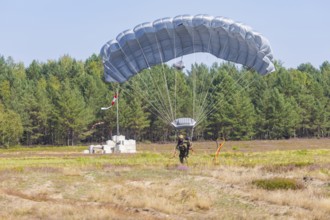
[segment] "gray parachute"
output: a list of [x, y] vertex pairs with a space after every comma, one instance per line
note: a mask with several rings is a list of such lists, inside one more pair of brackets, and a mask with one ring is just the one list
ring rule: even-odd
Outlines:
[[191, 53], [203, 52], [211, 54], [222, 59], [240, 64], [253, 69], [263, 75], [274, 71], [273, 57], [271, 48], [267, 39], [247, 26], [224, 17], [215, 17], [207, 15], [198, 15], [194, 16], [186, 15], [182, 15], [172, 18], [167, 18], [159, 19], [153, 22], [145, 23], [138, 25], [133, 29], [127, 30], [119, 34], [116, 39], [108, 42], [102, 47], [101, 51], [105, 72], [105, 79], [109, 82], [117, 82], [121, 83], [126, 81], [131, 77], [143, 70], [151, 67]]
[[194, 119], [190, 118], [178, 118], [171, 122], [171, 124], [174, 128], [178, 130], [183, 129], [193, 129], [195, 127], [196, 123], [196, 121]]

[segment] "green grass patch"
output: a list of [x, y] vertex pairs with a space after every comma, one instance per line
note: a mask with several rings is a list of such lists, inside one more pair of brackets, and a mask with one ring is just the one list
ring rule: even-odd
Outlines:
[[[164, 167], [176, 165], [179, 163], [178, 155], [174, 158], [170, 152], [154, 152], [144, 151], [134, 154], [120, 154], [98, 155], [86, 155], [78, 153], [71, 153], [73, 149], [79, 151], [84, 147], [43, 147], [41, 148], [31, 148], [9, 149], [11, 153], [3, 153], [8, 150], [0, 150], [0, 170], [9, 168], [22, 167], [70, 167], [74, 166], [79, 167], [97, 167], [102, 168], [104, 164], [110, 164], [116, 166], [139, 166], [143, 167], [151, 165], [155, 167]], [[273, 171], [281, 171], [285, 170], [290, 171], [294, 169], [311, 166], [318, 164], [330, 164], [330, 150], [321, 150], [313, 149], [305, 151], [281, 151], [259, 152], [221, 152], [218, 158], [218, 164], [213, 164], [214, 154], [204, 153], [193, 153], [189, 156], [188, 161], [190, 167], [194, 167], [230, 166], [242, 166], [246, 167], [263, 166], [266, 170]], [[53, 151], [62, 153], [46, 153]], [[34, 151], [32, 152], [24, 152], [26, 151]], [[69, 153], [65, 153], [67, 150]]]
[[232, 150], [237, 151], [235, 150], [239, 150], [239, 147], [238, 146], [234, 146], [233, 145]]
[[82, 152], [82, 151], [87, 149], [89, 147], [85, 146], [29, 146], [25, 147], [19, 146], [13, 146], [15, 147], [5, 148], [0, 148], [0, 153], [25, 152]]
[[308, 153], [309, 152], [305, 149], [301, 150], [297, 150], [296, 149], [295, 154], [300, 155], [307, 155]]
[[[321, 168], [323, 169], [320, 169], [320, 172], [323, 174], [330, 176], [330, 170], [325, 168]], [[330, 187], [330, 182], [329, 185]]]
[[252, 181], [252, 184], [260, 188], [267, 190], [282, 190], [280, 189], [286, 190], [290, 190], [288, 189], [295, 190], [302, 189], [303, 187], [303, 185], [299, 182], [294, 179], [286, 178], [281, 178], [275, 177], [277, 178], [265, 179], [259, 179]]

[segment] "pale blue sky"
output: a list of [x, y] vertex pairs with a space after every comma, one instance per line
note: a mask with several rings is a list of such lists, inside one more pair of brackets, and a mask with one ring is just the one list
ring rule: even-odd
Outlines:
[[282, 61], [285, 67], [297, 67], [300, 63], [310, 62], [317, 68], [326, 60], [330, 61], [330, 1], [326, 0], [214, 0], [169, 0], [165, 1], [149, 0], [128, 0], [124, 1], [100, 0], [87, 1], [82, 0], [0, 0], [0, 55], [13, 57], [16, 62], [21, 61], [27, 66], [33, 59], [44, 62], [50, 59], [57, 59], [61, 56], [66, 54], [83, 61], [94, 53], [98, 54], [103, 44], [117, 36], [120, 32], [133, 27], [141, 23], [155, 20], [164, 17], [171, 17], [183, 14], [209, 14], [215, 16], [224, 16], [248, 25], [265, 36], [270, 41], [274, 54], [275, 59]]

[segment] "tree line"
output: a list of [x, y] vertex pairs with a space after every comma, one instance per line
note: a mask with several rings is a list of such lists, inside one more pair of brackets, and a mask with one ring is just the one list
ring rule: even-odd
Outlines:
[[[142, 94], [150, 88], [150, 94], [157, 95], [153, 90], [163, 88], [158, 76], [154, 78], [153, 85], [144, 83], [140, 80], [147, 74], [165, 74], [167, 78], [167, 92], [173, 96], [175, 82], [175, 116], [180, 117], [191, 114], [193, 107], [192, 100], [200, 94], [205, 94], [204, 107], [204, 119], [194, 130], [194, 140], [208, 140], [218, 138], [224, 138], [234, 140], [299, 138], [330, 137], [330, 63], [326, 60], [318, 69], [307, 63], [288, 69], [276, 62], [276, 72], [263, 76], [252, 70], [238, 67], [231, 63], [213, 64], [210, 68], [203, 64], [194, 64], [188, 72], [179, 71], [167, 66], [157, 66], [141, 73], [141, 77], [132, 77], [128, 83], [121, 85], [104, 82], [102, 61], [99, 56], [93, 55], [85, 61], [79, 61], [69, 56], [64, 56], [56, 60], [51, 60], [45, 63], [34, 61], [26, 68], [23, 63], [17, 63], [11, 58], [0, 57], [0, 145], [6, 147], [14, 145], [70, 145], [100, 142], [110, 139], [116, 132], [116, 112], [114, 108], [104, 112], [99, 108], [110, 105], [118, 85], [120, 90], [120, 113], [119, 122], [121, 134], [139, 141], [149, 141], [156, 142], [172, 140], [175, 136], [174, 129], [156, 113], [152, 102]], [[193, 84], [202, 81], [206, 94], [198, 91], [203, 87]], [[193, 86], [196, 93], [190, 91]]]

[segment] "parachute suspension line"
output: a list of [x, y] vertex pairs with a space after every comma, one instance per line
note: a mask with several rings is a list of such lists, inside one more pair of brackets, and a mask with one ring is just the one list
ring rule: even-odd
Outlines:
[[[176, 119], [177, 107], [177, 72], [174, 68], [175, 77], [174, 98], [174, 119]], [[175, 30], [174, 28], [172, 33], [173, 40], [173, 44], [174, 58], [176, 58], [176, 41], [175, 34], [176, 36]], [[169, 35], [170, 35], [168, 29], [166, 29], [168, 34]], [[182, 59], [181, 60], [182, 62]]]
[[[166, 104], [165, 102], [165, 98], [163, 97], [163, 93], [159, 87], [159, 85], [157, 84], [152, 76], [151, 72], [150, 65], [147, 59], [140, 43], [138, 39], [137, 38], [137, 42], [141, 50], [146, 63], [148, 66], [148, 70], [149, 74], [147, 74], [149, 77], [154, 87], [158, 92], [155, 93], [157, 100], [159, 107], [160, 108], [164, 111], [160, 111], [163, 113], [161, 114], [167, 115], [167, 123], [170, 123], [172, 120], [170, 114], [167, 110]], [[149, 91], [147, 83], [142, 78], [144, 77], [140, 77], [140, 75], [141, 74], [137, 74], [139, 77], [142, 80], [146, 87], [145, 91]], [[149, 97], [151, 97], [150, 95]], [[159, 110], [158, 112], [160, 112]], [[160, 113], [159, 115], [161, 115]]]
[[202, 99], [200, 107], [199, 113], [196, 119], [196, 122], [200, 120], [206, 112], [207, 102], [207, 98], [210, 94], [209, 93], [209, 89], [204, 89], [207, 87], [208, 87], [213, 84], [213, 82], [215, 78], [216, 74], [213, 75], [210, 81], [208, 81], [207, 74], [205, 74], [205, 78], [204, 78], [201, 91], [207, 91], [203, 94], [201, 94]]
[[168, 89], [169, 85], [168, 84], [166, 75], [164, 69], [164, 64], [162, 60], [162, 69], [164, 80], [165, 81], [164, 86], [166, 90], [168, 100], [169, 106], [169, 110], [172, 117], [172, 120], [170, 121], [174, 121], [175, 120], [173, 112], [172, 102], [171, 97], [169, 91], [169, 87]]
[[[206, 109], [210, 109], [209, 108], [211, 109], [203, 115], [205, 116], [198, 120], [197, 122], [196, 120], [196, 124], [200, 123], [203, 120], [216, 110], [219, 104], [221, 104], [222, 99], [221, 99], [217, 101], [212, 103], [212, 102], [207, 105]], [[241, 74], [241, 76], [235, 81], [230, 85], [237, 85], [239, 81], [241, 81], [244, 75], [245, 74]], [[229, 90], [227, 90], [224, 94], [223, 92], [224, 97], [229, 93], [233, 91], [236, 88]], [[221, 87], [224, 82], [223, 80], [218, 86]], [[215, 90], [214, 89], [210, 95], [212, 95], [213, 94]]]
[[[203, 110], [201, 111], [203, 112], [202, 115], [208, 114], [207, 113], [206, 109], [212, 109], [214, 107], [214, 103], [213, 102], [209, 103], [206, 102], [207, 95], [208, 95], [208, 90], [207, 93], [205, 97], [204, 96], [204, 101], [202, 107]], [[210, 83], [211, 86], [217, 74], [214, 74]], [[201, 117], [197, 119], [196, 122], [202, 120], [203, 118], [203, 121], [205, 117], [201, 116], [199, 116]], [[221, 87], [224, 82], [223, 80], [218, 86], [219, 87]], [[209, 94], [210, 96], [213, 95], [213, 94], [215, 90], [213, 89], [211, 93]]]
[[[210, 111], [204, 116], [203, 121], [206, 118], [216, 110], [217, 106], [217, 105], [221, 104], [224, 100], [223, 98], [219, 100], [218, 100]], [[253, 78], [253, 80], [247, 84], [248, 85], [242, 86], [242, 87], [238, 92], [239, 94], [246, 90], [256, 79], [257, 78]], [[234, 90], [232, 90], [225, 92], [223, 97], [224, 97], [230, 92]], [[231, 101], [233, 98], [234, 97], [229, 97], [228, 101]], [[242, 79], [242, 76], [235, 82], [235, 83]], [[200, 123], [200, 121], [195, 123], [197, 124], [196, 125]], [[245, 75], [247, 74], [243, 74], [241, 75]]]
[[[164, 112], [157, 106], [152, 103], [147, 97], [149, 97], [149, 94], [147, 89], [144, 89], [144, 90], [134, 84], [133, 84], [134, 82], [130, 84], [129, 85], [135, 92], [134, 94], [128, 93], [126, 90], [125, 92], [132, 97], [135, 97], [132, 95], [137, 95], [144, 100], [149, 103], [150, 106], [154, 108], [160, 117], [167, 122], [169, 122], [171, 120], [166, 114], [166, 112]], [[141, 77], [141, 81], [144, 83], [145, 83], [142, 78]]]
[[[206, 109], [211, 109], [212, 112], [212, 109], [218, 107], [215, 105], [219, 103], [217, 102], [213, 103], [212, 101], [211, 103], [207, 104], [205, 108]], [[231, 84], [231, 86], [233, 85], [237, 85], [242, 79], [244, 76], [244, 74], [241, 74], [241, 75], [236, 81]], [[223, 81], [217, 86], [219, 87], [223, 86], [221, 85], [226, 81]], [[216, 91], [214, 90], [213, 90], [210, 95], [214, 95], [212, 94]], [[225, 94], [227, 94], [232, 91], [230, 90]], [[214, 79], [216, 75], [216, 73], [213, 78]], [[213, 79], [211, 83], [211, 84], [213, 83]]]
[[[138, 73], [138, 72], [135, 68], [131, 63], [128, 58], [127, 54], [125, 52], [120, 45], [120, 48], [122, 52], [125, 56], [127, 60], [127, 62], [135, 72], [136, 75], [141, 75], [136, 73]], [[169, 120], [169, 124], [171, 121], [172, 120]], [[147, 89], [144, 91], [149, 91]], [[142, 48], [141, 49], [143, 52]]]
[[[209, 82], [209, 78], [205, 74], [199, 73], [199, 72], [196, 65], [195, 71], [192, 71], [194, 75], [193, 83], [194, 85], [194, 105], [193, 103], [194, 109], [194, 114], [193, 118], [197, 121], [204, 113], [205, 109], [204, 108], [204, 103], [208, 95], [208, 89], [205, 89], [211, 84], [212, 84], [214, 77], [212, 78], [211, 82]], [[211, 37], [212, 37], [211, 33], [209, 31], [209, 38], [207, 48], [207, 52], [209, 52], [210, 48]], [[194, 64], [196, 64], [196, 55], [194, 52]], [[193, 43], [195, 38], [194, 33], [196, 31], [193, 31]], [[197, 77], [198, 75], [203, 77], [204, 78]], [[193, 49], [194, 47], [194, 42], [193, 44]], [[196, 83], [199, 82], [198, 84]]]
[[155, 38], [157, 43], [158, 50], [162, 65], [162, 71], [165, 83], [164, 86], [166, 90], [168, 100], [170, 115], [171, 115], [173, 120], [172, 121], [176, 120], [175, 119], [173, 113], [173, 111], [171, 99], [169, 91], [167, 79], [164, 69], [163, 57], [161, 51], [161, 46], [159, 44], [158, 39], [156, 33], [154, 33]]
[[152, 76], [150, 68], [150, 65], [147, 59], [140, 43], [138, 39], [137, 40], [138, 44], [143, 54], [143, 56], [149, 68], [148, 67], [149, 73], [149, 78], [150, 78], [152, 82], [154, 87], [157, 87], [158, 92], [157, 94], [160, 104], [165, 112], [166, 112], [166, 116], [167, 114], [169, 118], [168, 121], [169, 124], [172, 120], [170, 115], [172, 114], [167, 110], [165, 98], [164, 99], [163, 93], [159, 87], [159, 84], [157, 83], [155, 83], [154, 78]]
[[176, 120], [177, 105], [177, 70], [175, 69], [172, 70], [175, 72], [175, 81], [174, 96], [174, 117]]
[[[203, 92], [205, 93], [201, 95], [202, 99], [202, 102], [200, 106], [200, 111], [198, 116], [196, 120], [196, 122], [200, 120], [206, 113], [207, 107], [209, 106], [207, 102], [207, 97], [209, 97], [212, 93], [210, 95], [210, 88], [209, 90], [210, 85], [212, 85], [215, 78], [216, 74], [213, 74], [213, 75], [210, 81], [207, 74], [205, 74], [205, 77], [203, 81], [204, 81], [203, 86], [201, 90], [207, 92]], [[208, 71], [210, 71], [209, 69]]]
[[195, 109], [196, 103], [196, 70], [192, 70], [192, 82], [193, 86], [192, 84], [193, 88], [193, 118], [195, 121], [196, 113], [195, 115], [196, 111], [196, 107]]
[[[205, 102], [209, 92], [209, 89], [206, 89], [206, 86], [212, 85], [215, 75], [213, 75], [211, 81], [209, 82], [208, 78], [208, 74], [202, 74], [202, 76], [204, 76], [202, 80], [197, 80], [202, 82], [200, 85], [200, 90], [197, 91], [201, 91], [201, 94], [197, 93], [199, 94], [198, 103], [197, 107], [198, 107], [195, 120], [198, 121], [199, 118], [204, 114], [205, 114]], [[209, 32], [209, 38], [207, 48], [207, 52], [210, 53], [210, 47], [212, 35], [210, 31]], [[207, 70], [210, 71], [210, 69]]]
[[[161, 117], [161, 119], [166, 121], [167, 122], [171, 120], [169, 119], [165, 120], [164, 117], [165, 119], [165, 114], [163, 114], [147, 99], [145, 100], [158, 112], [160, 117]], [[141, 95], [143, 92], [144, 91], [139, 91], [136, 93], [140, 95], [142, 99], [145, 99], [145, 96]], [[131, 94], [127, 92], [122, 88], [123, 91], [127, 94], [132, 97], [132, 94]], [[111, 66], [118, 71], [118, 70], [115, 66], [110, 63]], [[133, 90], [138, 90], [135, 88], [133, 88]]]
[[[193, 97], [192, 96], [193, 100], [193, 118], [195, 121], [195, 114], [196, 108], [195, 110], [196, 100], [196, 74], [193, 73], [197, 71], [194, 71], [192, 69], [192, 75]], [[194, 39], [194, 29], [192, 32], [192, 43], [194, 58], [194, 62], [193, 66], [196, 62], [196, 59]]]
[[[254, 78], [252, 81], [245, 86], [241, 88], [238, 92], [239, 94], [241, 93], [249, 87], [256, 79]], [[207, 117], [214, 112], [216, 108], [212, 110], [208, 112], [208, 113], [205, 118]], [[221, 99], [217, 102], [217, 105], [223, 103], [221, 102], [225, 100]], [[229, 97], [229, 99], [226, 99], [230, 101], [231, 101], [233, 97]], [[225, 93], [223, 97], [225, 97], [228, 93], [229, 92]], [[199, 122], [196, 122], [197, 125]]]
[[129, 93], [125, 91], [128, 94], [132, 97], [136, 95], [136, 94], [140, 96], [140, 98], [141, 98], [149, 104], [155, 111], [153, 111], [150, 109], [152, 112], [153, 113], [157, 112], [159, 114], [155, 114], [157, 115], [164, 121], [167, 123], [171, 121], [170, 117], [163, 111], [150, 100], [147, 98], [149, 95], [150, 94], [144, 91], [147, 89], [142, 89], [137, 86], [131, 85], [131, 88], [136, 92], [133, 94]]
[[[208, 74], [204, 74], [202, 69], [199, 70], [195, 70], [195, 88], [195, 93], [196, 97], [195, 99], [197, 102], [195, 109], [195, 118], [193, 118], [197, 121], [203, 113], [204, 111], [204, 103], [208, 94], [208, 87], [212, 84], [213, 80], [213, 77], [211, 81], [208, 78]], [[197, 78], [197, 74], [199, 75]], [[198, 85], [197, 83], [198, 81]]]
[[[147, 86], [142, 76], [138, 79], [145, 85], [145, 89], [142, 89], [138, 86], [133, 87], [133, 88], [136, 92], [138, 94], [146, 101], [150, 104], [150, 106], [154, 108], [157, 112], [159, 116], [165, 118], [167, 123], [171, 122], [171, 120], [170, 116], [164, 107], [162, 107], [162, 103], [161, 100], [151, 100], [147, 97], [152, 97], [149, 92], [145, 92], [148, 91], [148, 84]], [[147, 95], [142, 95], [145, 94]]]
[[[172, 122], [171, 121], [171, 119], [169, 118], [166, 119], [166, 114], [162, 113], [160, 113], [162, 112], [149, 101], [151, 100], [146, 99], [145, 96], [142, 95], [143, 91], [141, 92], [137, 92], [137, 94], [139, 94], [141, 98], [146, 100], [158, 113], [159, 117], [166, 123]], [[132, 97], [132, 94], [127, 92], [124, 88], [122, 88], [120, 89], [128, 95]], [[114, 65], [110, 63], [111, 67], [112, 66], [117, 72], [118, 70]], [[155, 114], [154, 111], [151, 110], [151, 112]], [[134, 87], [133, 89], [135, 90]], [[119, 89], [119, 86], [118, 87]]]
[[[165, 118], [167, 117], [163, 115], [158, 109], [152, 105], [152, 103], [147, 100], [146, 101], [152, 106], [153, 106], [153, 109], [149, 109], [154, 115], [158, 115], [161, 120], [166, 124], [168, 123], [169, 119]], [[128, 92], [124, 89], [122, 89], [122, 92], [127, 94], [127, 95], [132, 97], [133, 95], [132, 93]], [[142, 99], [145, 99], [143, 98], [145, 97], [141, 96]]]
[[[200, 96], [202, 100], [201, 101], [198, 117], [196, 118], [196, 122], [199, 121], [202, 116], [205, 115], [206, 111], [206, 101], [209, 94], [209, 89], [205, 89], [207, 85], [207, 87], [208, 87], [213, 84], [213, 82], [215, 78], [216, 74], [213, 75], [210, 81], [208, 79], [210, 78], [206, 77], [209, 75], [207, 74], [204, 79], [203, 82], [202, 86], [201, 91], [206, 91], [200, 95], [202, 96]], [[210, 30], [209, 32], [209, 38], [207, 46], [207, 50], [208, 54], [211, 54], [210, 50], [211, 46], [212, 34]], [[209, 67], [208, 71], [210, 72], [211, 70]]]

